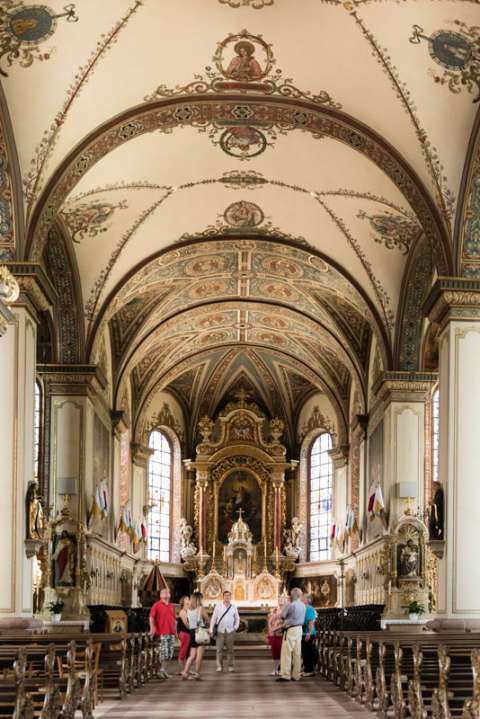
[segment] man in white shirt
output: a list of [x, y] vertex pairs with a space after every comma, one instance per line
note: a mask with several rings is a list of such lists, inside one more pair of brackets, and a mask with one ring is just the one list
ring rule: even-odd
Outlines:
[[216, 654], [217, 672], [223, 672], [223, 651], [226, 649], [229, 673], [234, 671], [234, 646], [235, 632], [239, 629], [240, 619], [238, 609], [231, 602], [231, 592], [226, 590], [223, 594], [223, 602], [219, 602], [215, 607], [210, 624], [210, 634], [215, 637], [216, 643]]

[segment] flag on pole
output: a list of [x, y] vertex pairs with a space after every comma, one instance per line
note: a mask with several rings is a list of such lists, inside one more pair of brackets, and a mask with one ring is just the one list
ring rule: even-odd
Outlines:
[[367, 509], [367, 510], [370, 515], [373, 511], [374, 504], [375, 500], [375, 490], [373, 490], [369, 498]]
[[385, 504], [383, 499], [383, 495], [380, 483], [376, 489], [374, 500], [373, 510], [374, 514], [378, 516], [382, 514], [385, 508]]
[[140, 522], [140, 529], [142, 538], [145, 543], [147, 543], [148, 537], [148, 526], [147, 521], [144, 515], [142, 515]]
[[99, 489], [99, 501], [101, 505], [102, 518], [106, 518], [108, 516], [110, 509], [110, 503], [108, 485], [106, 478], [101, 483]]
[[332, 543], [334, 541], [336, 534], [336, 525], [334, 522], [331, 527], [330, 539]]

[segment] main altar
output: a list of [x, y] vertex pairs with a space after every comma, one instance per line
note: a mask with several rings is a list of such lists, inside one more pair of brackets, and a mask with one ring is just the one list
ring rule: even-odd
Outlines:
[[183, 518], [180, 528], [181, 555], [187, 571], [192, 572], [207, 604], [220, 599], [224, 590], [230, 590], [236, 604], [241, 607], [263, 607], [275, 605], [282, 590], [285, 574], [292, 571], [300, 550], [301, 528], [294, 517], [288, 529], [285, 483], [285, 474], [297, 464], [286, 460], [286, 449], [281, 442], [284, 426], [282, 420], [275, 418], [269, 420], [256, 404], [250, 401], [245, 391], [237, 393], [238, 401], [228, 403], [215, 419], [204, 417], [198, 422], [198, 431], [201, 439], [196, 448], [195, 460], [185, 462], [188, 471], [194, 474], [194, 501], [193, 528]]

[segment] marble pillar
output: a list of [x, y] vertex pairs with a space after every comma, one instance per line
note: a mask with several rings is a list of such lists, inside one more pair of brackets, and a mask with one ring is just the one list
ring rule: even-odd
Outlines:
[[480, 461], [479, 457], [480, 415], [480, 281], [455, 278], [440, 278], [434, 286], [425, 306], [425, 311], [431, 321], [439, 324], [440, 450], [439, 480], [444, 485], [446, 506], [446, 540], [444, 556], [440, 564], [439, 586], [440, 591], [438, 611], [450, 619], [480, 619], [480, 564], [478, 560], [480, 493]]

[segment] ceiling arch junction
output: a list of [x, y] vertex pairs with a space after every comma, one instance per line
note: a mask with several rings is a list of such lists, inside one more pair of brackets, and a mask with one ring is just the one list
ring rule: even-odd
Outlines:
[[[163, 4], [123, 0], [30, 6], [19, 0], [7, 0], [2, 7], [0, 70], [25, 188], [26, 248], [23, 258], [65, 268], [57, 282], [63, 297], [61, 337], [75, 331], [75, 342], [58, 356], [96, 362], [104, 347], [111, 348], [112, 395], [117, 408], [128, 384], [133, 422], [146, 423], [151, 393], [166, 389], [178, 399], [192, 426], [203, 413], [213, 413], [241, 387], [247, 387], [267, 414], [281, 414], [293, 445], [301, 406], [317, 391], [328, 396], [340, 432], [347, 433], [352, 386], [361, 398], [354, 405], [366, 412], [372, 342], [385, 369], [419, 370], [422, 338], [421, 307], [435, 275], [452, 275], [464, 257], [465, 273], [477, 272], [474, 225], [466, 226], [469, 256], [453, 249], [452, 233], [462, 222], [464, 184], [475, 204], [476, 170], [460, 185], [465, 152], [474, 121], [479, 82], [474, 50], [479, 43], [476, 1], [421, 0], [414, 2], [303, 0], [302, 12], [285, 0], [210, 0], [208, 27], [198, 0]], [[39, 110], [25, 118], [25, 101]], [[92, 27], [100, 30], [96, 46], [91, 41]]]

